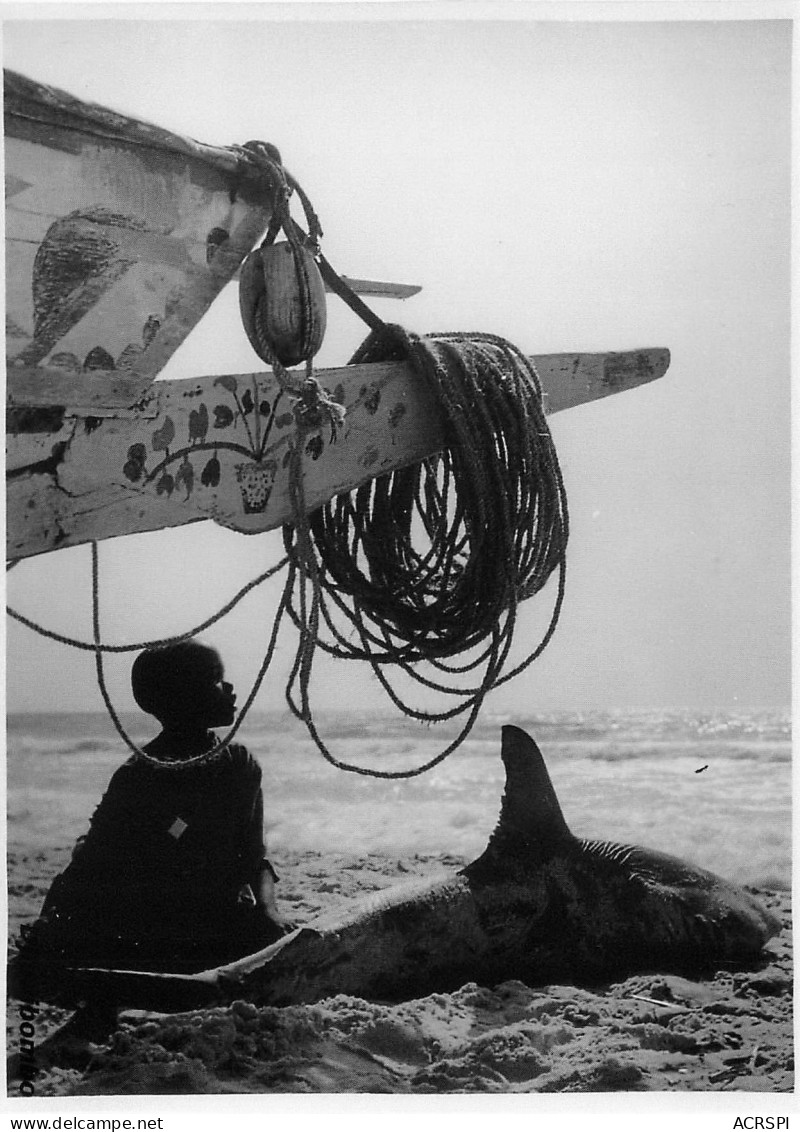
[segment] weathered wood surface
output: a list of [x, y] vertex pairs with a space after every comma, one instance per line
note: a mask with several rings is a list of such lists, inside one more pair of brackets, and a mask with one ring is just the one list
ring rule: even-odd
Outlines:
[[6, 294], [6, 353], [12, 387], [16, 366], [56, 365], [69, 370], [112, 369], [137, 372], [145, 384], [154, 378], [214, 300], [267, 227], [272, 211], [272, 194], [264, 179], [244, 169], [232, 150], [208, 147], [78, 100], [5, 71]]
[[[280, 392], [272, 373], [217, 376], [177, 381], [158, 381], [143, 390], [117, 373], [92, 374], [92, 381], [76, 383], [71, 373], [27, 369], [18, 373], [7, 416], [7, 556], [15, 559], [89, 541], [208, 519], [249, 534], [272, 529], [291, 519], [287, 460], [298, 433], [291, 400]], [[308, 510], [370, 479], [429, 456], [442, 447], [441, 423], [435, 400], [404, 363], [383, 363], [317, 371], [318, 379], [346, 409], [345, 425], [334, 442], [329, 427], [303, 437], [305, 492]], [[656, 380], [667, 370], [670, 355], [666, 349], [645, 349], [621, 353], [544, 355], [532, 358], [541, 377], [546, 411], [554, 412]]]

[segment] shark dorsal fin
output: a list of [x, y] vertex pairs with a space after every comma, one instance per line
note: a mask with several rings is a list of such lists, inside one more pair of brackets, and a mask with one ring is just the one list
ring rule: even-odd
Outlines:
[[572, 836], [566, 823], [542, 755], [536, 743], [524, 730], [511, 725], [502, 727], [502, 744], [501, 755], [506, 771], [506, 781], [498, 828], [520, 834], [533, 841], [540, 843], [556, 842]]
[[541, 753], [532, 738], [520, 728], [509, 725], [502, 728], [502, 757], [506, 771], [506, 781], [498, 824], [483, 854], [464, 871], [475, 875], [485, 865], [496, 866], [501, 859], [514, 858], [517, 862], [542, 860], [552, 855], [556, 848], [573, 837], [566, 823]]

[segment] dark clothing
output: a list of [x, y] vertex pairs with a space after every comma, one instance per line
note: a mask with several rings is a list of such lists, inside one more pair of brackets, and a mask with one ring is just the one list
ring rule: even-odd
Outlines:
[[30, 940], [36, 951], [71, 964], [179, 972], [219, 965], [266, 946], [282, 933], [253, 899], [262, 869], [272, 869], [264, 855], [261, 769], [243, 745], [233, 745], [209, 760], [192, 765], [167, 764], [162, 742], [157, 740], [147, 749], [165, 760], [161, 766], [135, 755], [115, 772], [93, 816], [88, 833], [77, 842], [70, 865], [54, 881]]

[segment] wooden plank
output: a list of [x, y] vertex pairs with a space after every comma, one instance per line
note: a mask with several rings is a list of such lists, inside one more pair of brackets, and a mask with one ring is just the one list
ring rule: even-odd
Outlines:
[[[89, 541], [209, 519], [246, 534], [269, 530], [291, 520], [287, 459], [298, 433], [291, 403], [279, 390], [272, 373], [213, 376], [190, 380], [154, 382], [135, 405], [101, 415], [94, 406], [73, 406], [59, 396], [70, 388], [70, 375], [49, 372], [43, 379], [49, 384], [35, 405], [11, 396], [7, 418], [7, 557], [19, 558]], [[309, 511], [372, 478], [434, 454], [442, 445], [440, 417], [434, 397], [402, 362], [319, 370], [316, 377], [346, 409], [344, 429], [334, 442], [327, 427], [304, 437], [304, 485]], [[655, 380], [665, 372], [670, 361], [667, 349], [645, 349], [607, 354], [564, 354], [536, 356], [547, 412], [554, 412]]]
[[671, 358], [668, 349], [643, 349], [638, 350], [602, 353], [562, 353], [536, 357], [532, 359], [539, 372], [544, 394], [546, 411], [550, 413], [560, 411], [650, 382], [666, 373]]
[[[399, 284], [342, 276], [342, 280], [357, 294], [370, 296], [405, 300], [421, 292], [422, 287], [417, 285]], [[326, 290], [331, 290], [326, 284]]]

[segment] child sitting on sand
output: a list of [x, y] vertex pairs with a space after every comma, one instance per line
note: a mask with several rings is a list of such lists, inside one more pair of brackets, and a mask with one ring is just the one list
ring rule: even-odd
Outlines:
[[114, 774], [85, 834], [76, 844], [70, 864], [54, 881], [20, 958], [25, 960], [145, 970], [191, 972], [226, 963], [270, 944], [286, 930], [275, 905], [274, 882], [278, 879], [265, 855], [261, 769], [244, 746], [234, 743], [203, 759], [219, 741], [209, 728], [232, 724], [236, 698], [217, 651], [193, 641], [144, 651], [132, 667], [132, 688], [137, 705], [158, 720], [163, 731], [143, 749], [150, 758], [135, 753]]

